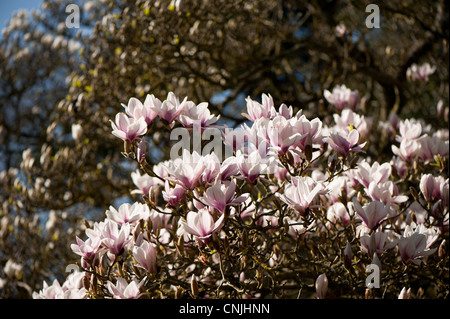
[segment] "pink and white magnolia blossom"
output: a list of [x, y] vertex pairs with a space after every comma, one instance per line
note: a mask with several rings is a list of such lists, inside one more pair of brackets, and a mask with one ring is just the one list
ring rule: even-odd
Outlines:
[[342, 224], [344, 226], [348, 226], [351, 220], [351, 216], [352, 210], [351, 212], [350, 207], [346, 207], [340, 202], [336, 202], [327, 208], [327, 220], [330, 222], [335, 224], [338, 223]]
[[116, 255], [120, 255], [125, 247], [130, 241], [131, 239], [129, 235], [131, 230], [129, 224], [125, 224], [120, 227], [120, 231], [118, 224], [108, 219], [104, 222], [104, 227], [101, 232], [102, 238], [102, 245], [108, 249], [111, 254]]
[[421, 263], [421, 258], [425, 257], [434, 253], [438, 249], [436, 248], [431, 249], [431, 247], [438, 238], [439, 230], [435, 227], [426, 228], [423, 224], [416, 225], [415, 223], [406, 226], [403, 234], [398, 243], [398, 249], [404, 263], [407, 264], [413, 263], [417, 265]]
[[76, 238], [76, 244], [71, 244], [71, 248], [74, 253], [80, 256], [87, 262], [91, 264], [96, 258], [98, 253], [100, 252], [101, 239], [98, 237], [89, 238], [85, 241], [81, 240], [77, 235]]
[[449, 141], [448, 139], [444, 141], [440, 138], [436, 136], [430, 136], [426, 135], [419, 140], [420, 147], [417, 154], [422, 161], [426, 164], [434, 162], [436, 156], [438, 155], [444, 158], [449, 158]]
[[364, 189], [367, 195], [374, 201], [379, 201], [385, 204], [391, 203], [391, 208], [396, 208], [398, 204], [402, 203], [408, 200], [408, 196], [399, 194], [398, 188], [393, 181], [379, 182], [371, 181], [368, 187]]
[[115, 122], [110, 121], [113, 129], [112, 134], [124, 141], [133, 142], [140, 136], [145, 134], [147, 131], [147, 124], [143, 118], [136, 119], [130, 118], [125, 114], [121, 112], [117, 113], [115, 118]]
[[156, 273], [157, 269], [157, 263], [156, 248], [155, 244], [154, 244], [142, 239], [141, 237], [140, 243], [133, 247], [133, 256], [140, 266], [150, 273]]
[[217, 180], [215, 184], [206, 189], [204, 196], [200, 199], [210, 207], [215, 209], [221, 213], [221, 214], [225, 213], [226, 207], [230, 205], [232, 206], [240, 204], [249, 198], [249, 194], [247, 193], [236, 197], [236, 181], [234, 178], [231, 182], [225, 181]]
[[305, 152], [307, 146], [319, 146], [323, 144], [322, 126], [322, 122], [319, 118], [315, 118], [311, 120], [308, 120], [305, 115], [301, 115], [298, 113], [296, 117], [294, 117], [298, 119], [295, 125], [298, 133], [302, 136], [300, 140], [296, 145], [299, 147], [302, 152]]
[[353, 204], [355, 211], [359, 216], [363, 222], [366, 227], [372, 230], [376, 228], [380, 223], [384, 219], [388, 216], [390, 209], [390, 201], [386, 205], [382, 202], [378, 201], [373, 201], [363, 207], [361, 205], [355, 197], [353, 199]]
[[83, 279], [85, 276], [85, 272], [79, 272], [77, 271], [70, 274], [62, 285], [55, 278], [51, 285], [48, 285], [46, 281], [43, 282], [43, 288], [38, 292], [32, 292], [32, 299], [83, 299], [88, 298], [88, 292], [83, 286]]
[[275, 195], [292, 208], [302, 216], [305, 216], [307, 209], [311, 206], [316, 205], [317, 199], [320, 194], [324, 194], [326, 191], [325, 187], [322, 183], [318, 183], [310, 177], [306, 176], [296, 176], [291, 178], [291, 183], [287, 184], [284, 190], [284, 194], [276, 193]]
[[384, 163], [380, 165], [376, 160], [372, 165], [364, 160], [359, 163], [357, 167], [355, 176], [359, 183], [368, 189], [370, 183], [373, 182], [377, 184], [387, 182], [391, 174], [391, 165], [388, 163]]
[[191, 154], [188, 150], [184, 149], [183, 151], [182, 158], [178, 158], [174, 160], [167, 163], [166, 167], [169, 175], [167, 178], [171, 181], [182, 186], [188, 190], [192, 190], [196, 187], [200, 180], [205, 170], [205, 164], [202, 156], [195, 151]]
[[433, 67], [427, 62], [420, 65], [414, 63], [407, 69], [407, 73], [406, 74], [408, 79], [414, 81], [428, 81], [430, 75], [434, 73], [436, 69], [435, 65]]
[[166, 121], [166, 123], [171, 124], [176, 120], [177, 120], [179, 116], [183, 111], [186, 106], [187, 102], [187, 97], [180, 103], [179, 99], [173, 92], [168, 92], [167, 99], [160, 103], [155, 103], [154, 110], [162, 120]]
[[324, 141], [328, 142], [332, 149], [337, 153], [341, 155], [346, 156], [352, 152], [356, 153], [361, 152], [363, 147], [365, 146], [366, 142], [359, 144], [359, 133], [355, 128], [347, 134], [343, 132], [335, 132], [337, 133], [330, 132], [329, 136], [324, 139]]
[[147, 95], [144, 104], [139, 100], [133, 97], [129, 99], [128, 105], [121, 104], [125, 109], [126, 114], [127, 114], [132, 118], [136, 120], [143, 118], [147, 124], [147, 126], [151, 124], [154, 119], [158, 114], [154, 110], [155, 105], [162, 103], [152, 95]]
[[366, 235], [360, 236], [361, 250], [365, 251], [369, 256], [373, 256], [375, 254], [380, 255], [390, 249], [394, 248], [397, 244], [398, 240], [393, 236], [395, 236], [392, 232], [382, 231], [377, 231], [370, 234], [371, 235]]
[[204, 102], [197, 105], [191, 101], [187, 101], [185, 106], [183, 110], [178, 117], [178, 121], [185, 127], [194, 128], [197, 126], [201, 128], [208, 127], [212, 125], [218, 121], [221, 115], [216, 116], [210, 113], [210, 111], [208, 108], [208, 103]]
[[227, 180], [230, 178], [239, 174], [239, 168], [236, 161], [236, 157], [234, 156], [230, 156], [223, 161], [220, 168], [220, 179], [223, 180]]
[[418, 154], [420, 146], [420, 143], [416, 140], [402, 140], [398, 148], [396, 145], [391, 145], [392, 152], [400, 158], [405, 162], [411, 162], [415, 159], [417, 154]]
[[264, 173], [268, 166], [266, 163], [264, 163], [259, 150], [253, 150], [250, 154], [246, 154], [239, 149], [236, 153], [236, 164], [238, 168], [240, 173], [240, 177], [242, 177], [246, 182], [250, 184], [254, 184], [259, 176]]
[[223, 213], [215, 222], [208, 208], [206, 207], [197, 212], [191, 211], [187, 214], [186, 219], [182, 224], [183, 227], [186, 232], [196, 237], [201, 243], [208, 243], [212, 234], [220, 230], [223, 225], [225, 216]]
[[131, 191], [131, 194], [136, 194], [149, 195], [149, 192], [152, 187], [158, 187], [164, 183], [159, 179], [159, 178], [151, 176], [145, 173], [141, 175], [140, 171], [136, 169], [136, 171], [131, 173], [131, 178], [133, 182], [138, 188], [134, 190]]
[[440, 187], [445, 181], [442, 176], [435, 177], [431, 174], [425, 174], [421, 176], [420, 185], [420, 190], [424, 196], [425, 200], [429, 202], [430, 202], [436, 199], [440, 198], [441, 193], [440, 192]]
[[334, 130], [339, 130], [348, 134], [352, 129], [356, 129], [360, 135], [359, 140], [361, 142], [366, 139], [371, 129], [373, 120], [372, 118], [365, 117], [364, 115], [360, 115], [356, 113], [350, 109], [343, 109], [340, 115], [338, 114], [333, 114], [333, 117], [336, 124]]
[[422, 136], [422, 133], [423, 129], [422, 124], [418, 121], [414, 119], [406, 119], [404, 120], [399, 122], [398, 127], [399, 125], [399, 135], [396, 136], [396, 140], [400, 142], [406, 140], [410, 141], [415, 140], [416, 140]]
[[137, 299], [144, 294], [140, 292], [140, 287], [144, 284], [145, 278], [138, 282], [135, 277], [129, 284], [123, 277], [117, 277], [117, 280], [115, 284], [110, 281], [107, 282], [107, 289], [112, 295], [114, 299]]
[[183, 198], [185, 193], [185, 189], [183, 186], [176, 184], [172, 188], [170, 185], [168, 181], [166, 179], [165, 184], [165, 188], [162, 192], [163, 197], [167, 204], [171, 206], [172, 207], [177, 207], [180, 203]]
[[352, 110], [355, 110], [359, 102], [359, 92], [356, 90], [352, 90], [348, 88], [344, 85], [336, 85], [331, 92], [328, 90], [324, 90], [324, 96], [327, 101], [331, 104], [335, 106], [339, 110], [343, 110], [344, 108], [348, 108]]
[[128, 203], [124, 203], [120, 205], [118, 211], [112, 206], [109, 207], [109, 210], [106, 211], [106, 215], [108, 219], [118, 224], [118, 225], [122, 225], [127, 224], [134, 225], [141, 219], [147, 217], [149, 213], [149, 209], [147, 205], [142, 204], [138, 202], [132, 204]]
[[273, 117], [276, 112], [274, 106], [274, 101], [270, 95], [262, 94], [262, 104], [258, 102], [253, 100], [249, 96], [246, 100], [247, 104], [247, 113], [242, 113], [242, 115], [251, 121], [254, 121], [261, 118], [265, 118], [269, 119], [273, 118]]
[[283, 155], [291, 148], [296, 146], [301, 140], [305, 136], [299, 133], [296, 125], [298, 121], [296, 118], [287, 119], [282, 116], [276, 116], [273, 120], [269, 120], [265, 119], [259, 120], [262, 124], [265, 129], [265, 134], [267, 138], [269, 144], [269, 148], [273, 151], [279, 155]]
[[200, 183], [205, 186], [212, 184], [217, 179], [220, 172], [221, 166], [220, 161], [216, 154], [214, 153], [210, 153], [212, 154], [207, 154], [203, 156], [202, 155], [202, 160], [204, 169], [200, 177]]

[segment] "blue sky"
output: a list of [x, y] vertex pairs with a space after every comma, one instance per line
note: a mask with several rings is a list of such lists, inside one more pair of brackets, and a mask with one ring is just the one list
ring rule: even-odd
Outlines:
[[12, 15], [12, 13], [18, 10], [23, 8], [26, 9], [37, 9], [39, 8], [42, 1], [40, 0], [0, 0], [0, 29], [4, 28], [6, 25], [6, 21], [10, 19]]

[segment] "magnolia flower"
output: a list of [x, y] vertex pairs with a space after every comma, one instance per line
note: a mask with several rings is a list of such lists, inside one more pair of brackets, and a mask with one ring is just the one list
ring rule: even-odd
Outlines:
[[358, 144], [359, 140], [359, 134], [357, 130], [353, 129], [347, 134], [341, 132], [335, 133], [330, 133], [329, 137], [325, 138], [325, 141], [327, 141], [334, 151], [341, 155], [346, 156], [353, 152], [358, 153], [356, 152], [361, 152], [366, 143]]
[[416, 81], [416, 80], [421, 81], [428, 81], [429, 76], [435, 72], [436, 68], [435, 66], [431, 67], [429, 63], [425, 63], [421, 65], [420, 66], [415, 63], [413, 63], [407, 70], [407, 77], [409, 80]]
[[141, 118], [144, 119], [147, 125], [150, 125], [154, 119], [158, 114], [153, 110], [158, 106], [156, 105], [161, 105], [161, 101], [157, 99], [152, 95], [147, 95], [144, 104], [136, 98], [130, 98], [127, 107], [123, 104], [121, 105], [125, 108], [125, 112], [132, 118], [136, 119], [136, 120]]
[[315, 285], [317, 297], [319, 299], [325, 299], [327, 293], [328, 287], [328, 280], [326, 276], [326, 274], [320, 274], [316, 280]]
[[147, 205], [145, 205], [137, 202], [132, 205], [128, 203], [121, 204], [118, 210], [117, 210], [112, 206], [109, 207], [109, 210], [106, 211], [106, 215], [108, 219], [120, 225], [128, 224], [133, 225], [137, 223], [138, 221], [149, 213], [149, 209]]
[[209, 185], [213, 183], [217, 178], [219, 174], [221, 166], [219, 159], [215, 153], [213, 151], [213, 153], [202, 156], [202, 160], [204, 169], [200, 177], [200, 181], [202, 185]]
[[263, 118], [271, 119], [275, 112], [273, 99], [270, 95], [262, 94], [262, 104], [258, 102], [253, 100], [249, 96], [246, 100], [247, 104], [247, 113], [242, 113], [242, 115], [251, 121], [254, 121], [258, 119]]
[[422, 124], [418, 121], [414, 119], [406, 119], [404, 120], [399, 122], [399, 135], [396, 136], [396, 140], [400, 142], [406, 140], [410, 141], [418, 139], [421, 136], [422, 132]]
[[404, 233], [402, 237], [398, 242], [398, 249], [404, 263], [407, 264], [413, 263], [419, 265], [421, 262], [420, 258], [425, 257], [434, 253], [438, 248], [429, 249], [432, 245], [438, 238], [439, 234], [439, 230], [435, 227], [427, 228], [422, 224], [416, 226], [414, 223], [405, 227]]
[[266, 120], [261, 122], [264, 123], [265, 131], [268, 141], [270, 145], [270, 149], [276, 152], [280, 155], [285, 154], [288, 150], [290, 148], [296, 145], [305, 136], [298, 132], [296, 125], [297, 119], [293, 118], [289, 119], [289, 120], [282, 116], [277, 116], [272, 120]]
[[170, 187], [170, 185], [168, 181], [166, 179], [165, 184], [165, 188], [162, 192], [163, 197], [167, 204], [173, 207], [177, 207], [183, 198], [185, 193], [185, 188], [182, 186], [177, 184], [173, 187]]
[[236, 161], [236, 157], [232, 156], [227, 158], [222, 162], [220, 170], [220, 179], [222, 180], [226, 180], [233, 176], [236, 176], [239, 172], [239, 168]]
[[414, 160], [419, 151], [420, 145], [420, 143], [416, 140], [402, 140], [400, 143], [400, 148], [395, 145], [391, 145], [392, 152], [400, 158], [405, 162], [410, 162]]
[[389, 214], [390, 208], [390, 201], [386, 205], [381, 202], [377, 201], [373, 201], [363, 207], [361, 206], [355, 196], [353, 199], [354, 208], [356, 212], [362, 220], [366, 227], [370, 229], [376, 228], [383, 219]]
[[223, 224], [225, 215], [223, 213], [215, 222], [207, 207], [205, 207], [197, 212], [193, 211], [189, 212], [186, 217], [186, 221], [182, 223], [184, 230], [190, 234], [196, 237], [200, 242], [205, 243], [209, 241], [212, 234], [220, 230]]
[[121, 139], [125, 141], [133, 142], [138, 136], [144, 135], [147, 131], [147, 124], [143, 118], [136, 119], [132, 118], [129, 118], [126, 114], [122, 113], [118, 113], [115, 118], [115, 123], [111, 121], [111, 125], [113, 129], [112, 134]]
[[103, 238], [102, 243], [112, 254], [116, 255], [120, 255], [123, 251], [124, 248], [132, 238], [129, 238], [130, 230], [130, 224], [123, 224], [119, 231], [118, 224], [108, 219], [104, 222], [104, 227], [101, 234]]
[[133, 183], [139, 188], [132, 191], [131, 190], [131, 194], [139, 194], [148, 195], [151, 188], [154, 187], [158, 185], [162, 185], [162, 181], [158, 178], [156, 177], [150, 176], [146, 174], [141, 175], [140, 171], [136, 169], [136, 171], [131, 173], [131, 176]]
[[419, 258], [427, 256], [433, 254], [436, 250], [436, 248], [426, 250], [426, 236], [418, 233], [414, 233], [409, 237], [404, 237], [399, 240], [398, 245], [399, 251], [402, 259], [405, 264], [413, 263], [418, 265], [422, 262]]
[[351, 218], [351, 217], [345, 206], [340, 202], [336, 202], [328, 208], [327, 213], [327, 220], [333, 223], [341, 223], [345, 226], [349, 225]]
[[165, 120], [168, 124], [172, 124], [174, 120], [178, 119], [179, 116], [186, 106], [187, 101], [187, 97], [180, 103], [179, 99], [175, 95], [173, 92], [169, 92], [166, 100], [164, 100], [161, 104], [155, 103], [154, 110], [158, 115], [161, 119]]
[[423, 162], [427, 164], [434, 161], [437, 154], [443, 157], [449, 157], [449, 141], [448, 139], [444, 141], [440, 138], [436, 136], [431, 136], [425, 135], [419, 141], [420, 147], [417, 154]]
[[74, 253], [82, 257], [82, 258], [90, 263], [95, 259], [99, 250], [101, 242], [100, 237], [97, 237], [89, 238], [85, 241], [81, 240], [78, 236], [76, 236], [76, 240], [77, 244], [71, 244], [71, 248]]
[[230, 182], [226, 181], [222, 182], [219, 179], [214, 185], [206, 189], [204, 196], [202, 197], [202, 201], [209, 206], [218, 210], [222, 214], [225, 212], [226, 206], [233, 205], [237, 205], [245, 201], [249, 196], [249, 194], [244, 194], [237, 197], [235, 196], [236, 186], [236, 179]]
[[398, 241], [393, 238], [391, 233], [378, 231], [377, 232], [373, 232], [369, 235], [365, 235], [360, 237], [361, 249], [365, 252], [370, 256], [376, 254], [380, 255], [386, 251], [395, 247]]
[[359, 102], [359, 94], [357, 90], [353, 91], [344, 85], [338, 85], [333, 88], [332, 93], [328, 90], [324, 90], [324, 96], [327, 101], [331, 104], [335, 106], [339, 111], [345, 108], [349, 108], [355, 110]]
[[420, 184], [420, 189], [424, 197], [427, 202], [430, 202], [440, 197], [440, 186], [444, 181], [444, 179], [440, 176], [436, 178], [431, 174], [425, 174], [421, 177]]
[[87, 290], [83, 286], [82, 281], [85, 276], [85, 272], [72, 272], [67, 278], [62, 287], [56, 278], [50, 286], [44, 280], [43, 284], [43, 288], [38, 292], [33, 292], [32, 297], [34, 299], [84, 299], [88, 297]]
[[169, 180], [182, 186], [188, 190], [193, 190], [199, 181], [205, 169], [205, 163], [201, 155], [199, 155], [195, 150], [191, 155], [188, 150], [184, 149], [183, 152], [182, 159], [178, 158], [171, 162], [166, 166], [170, 176], [168, 178]]
[[372, 126], [372, 118], [368, 118], [362, 115], [357, 114], [353, 110], [349, 109], [345, 109], [339, 114], [333, 114], [333, 117], [336, 124], [335, 130], [339, 130], [348, 134], [351, 130], [356, 129], [360, 135], [359, 140], [360, 141], [364, 140], [369, 132]]
[[264, 163], [258, 150], [253, 151], [248, 155], [246, 155], [242, 152], [239, 149], [236, 153], [236, 163], [240, 173], [247, 183], [254, 184], [259, 175], [264, 173], [268, 165]]
[[194, 127], [197, 125], [202, 128], [210, 126], [219, 120], [220, 115], [216, 116], [210, 113], [208, 107], [208, 103], [204, 102], [197, 105], [191, 101], [187, 101], [184, 109], [180, 114], [178, 119], [181, 124], [185, 127]]
[[143, 239], [140, 245], [133, 248], [133, 256], [139, 264], [141, 266], [147, 271], [151, 273], [156, 273], [157, 268], [156, 267], [156, 246]]
[[399, 204], [408, 200], [408, 196], [404, 195], [399, 195], [398, 188], [393, 181], [389, 181], [382, 183], [378, 183], [374, 181], [370, 181], [369, 186], [365, 190], [366, 194], [374, 201], [379, 201], [385, 204], [390, 203], [394, 207]]
[[295, 176], [297, 177], [292, 177], [291, 182], [286, 186], [283, 194], [276, 193], [275, 195], [291, 207], [296, 211], [302, 216], [306, 215], [306, 210], [315, 203], [317, 196], [325, 192], [325, 188], [322, 183], [317, 183], [310, 177]]
[[359, 162], [356, 173], [356, 178], [360, 184], [367, 188], [372, 181], [375, 183], [382, 183], [387, 182], [391, 174], [391, 165], [388, 163], [379, 164], [376, 160], [371, 166], [366, 160]]
[[110, 281], [107, 282], [108, 291], [112, 294], [115, 299], [138, 299], [143, 293], [140, 292], [140, 288], [144, 283], [145, 278], [138, 282], [137, 279], [133, 279], [129, 284], [123, 277], [118, 277], [115, 285]]

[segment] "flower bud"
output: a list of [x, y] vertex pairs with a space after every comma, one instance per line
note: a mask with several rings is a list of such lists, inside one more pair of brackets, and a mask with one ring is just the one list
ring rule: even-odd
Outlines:
[[319, 299], [325, 299], [327, 293], [328, 287], [328, 280], [326, 276], [326, 274], [320, 274], [316, 280], [315, 285], [317, 297]]
[[441, 242], [441, 243], [438, 250], [438, 255], [440, 258], [444, 258], [446, 256], [447, 248], [447, 243], [445, 239]]
[[195, 299], [197, 297], [199, 293], [198, 283], [196, 278], [194, 274], [193, 274], [191, 278], [191, 292]]
[[350, 270], [352, 266], [352, 251], [350, 243], [348, 242], [344, 250], [344, 265], [347, 270]]

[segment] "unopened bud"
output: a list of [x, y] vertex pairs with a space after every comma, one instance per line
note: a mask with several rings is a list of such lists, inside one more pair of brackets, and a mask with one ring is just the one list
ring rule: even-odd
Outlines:
[[445, 239], [441, 242], [441, 243], [438, 250], [438, 255], [441, 259], [442, 258], [446, 256], [447, 247], [447, 243]]
[[178, 286], [175, 291], [175, 299], [181, 299], [183, 295], [183, 289], [179, 286]]
[[195, 299], [197, 297], [199, 293], [198, 283], [194, 274], [193, 273], [191, 280], [191, 292]]
[[365, 292], [365, 299], [373, 299], [373, 295], [372, 290], [373, 289], [367, 288]]
[[177, 242], [177, 246], [176, 246], [181, 256], [183, 256], [185, 252], [184, 247], [184, 237], [183, 235], [179, 237]]
[[347, 270], [350, 270], [352, 266], [352, 251], [350, 243], [348, 242], [344, 250], [344, 265]]

